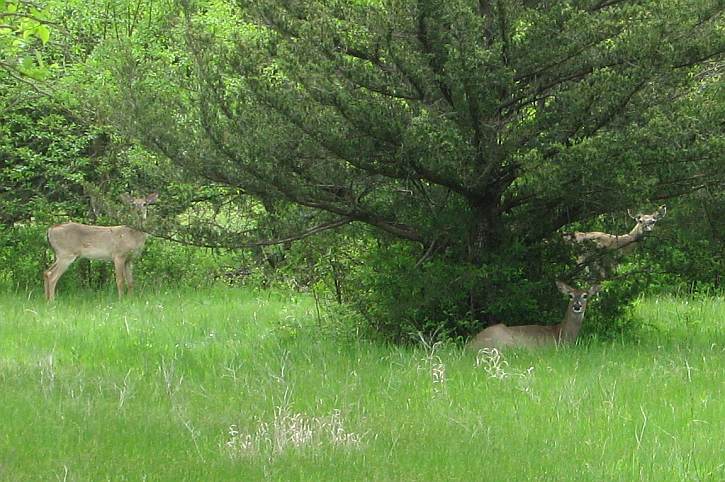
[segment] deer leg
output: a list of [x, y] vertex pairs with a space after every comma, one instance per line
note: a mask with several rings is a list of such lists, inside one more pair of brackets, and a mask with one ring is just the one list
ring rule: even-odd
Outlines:
[[43, 274], [44, 284], [44, 291], [46, 300], [50, 301], [51, 296], [50, 293], [50, 277], [52, 272], [57, 264], [55, 261]]
[[76, 260], [76, 256], [70, 256], [66, 257], [58, 257], [51, 267], [44, 273], [46, 294], [47, 301], [53, 301], [55, 296], [55, 290], [57, 283], [60, 278], [74, 261]]
[[128, 294], [131, 295], [133, 292], [133, 286], [134, 282], [133, 277], [133, 262], [129, 259], [125, 264], [125, 270], [124, 275]]
[[121, 257], [115, 257], [114, 260], [115, 275], [118, 294], [119, 298], [123, 297], [124, 286], [125, 282], [125, 266], [126, 260]]

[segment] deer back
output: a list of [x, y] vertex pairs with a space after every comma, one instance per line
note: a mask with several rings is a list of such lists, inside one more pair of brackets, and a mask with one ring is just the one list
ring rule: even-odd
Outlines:
[[69, 256], [103, 260], [112, 260], [117, 257], [133, 256], [143, 247], [147, 234], [126, 226], [94, 226], [70, 222], [51, 227], [48, 231], [48, 240], [51, 246], [58, 256]]
[[533, 347], [547, 345], [555, 345], [559, 340], [559, 329], [558, 325], [534, 325], [514, 326], [510, 327], [503, 324], [499, 324], [488, 327], [480, 332], [468, 343], [468, 347], [473, 349], [515, 347]]

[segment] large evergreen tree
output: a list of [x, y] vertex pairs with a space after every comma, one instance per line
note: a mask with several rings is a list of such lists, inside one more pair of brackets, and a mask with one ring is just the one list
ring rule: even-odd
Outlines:
[[[721, 134], [716, 124], [706, 122], [720, 101], [707, 104], [717, 83], [701, 74], [720, 62], [724, 41], [721, 3], [716, 0], [647, 1], [585, 0], [534, 2], [523, 0], [270, 1], [257, 0], [222, 6], [218, 3], [185, 4], [185, 53], [164, 57], [119, 56], [117, 75], [112, 116], [148, 146], [164, 154], [192, 175], [259, 198], [269, 211], [304, 233], [357, 221], [373, 227], [385, 237], [412, 242], [421, 257], [414, 267], [423, 269], [425, 260], [482, 270], [478, 281], [495, 272], [507, 271], [504, 283], [552, 283], [540, 243], [566, 224], [649, 205], [707, 185], [721, 190], [724, 176], [717, 148]], [[446, 316], [496, 319], [507, 311], [496, 307], [495, 298], [508, 292], [494, 282], [482, 285], [460, 283], [466, 294]], [[461, 271], [451, 270], [446, 282], [455, 287]]]

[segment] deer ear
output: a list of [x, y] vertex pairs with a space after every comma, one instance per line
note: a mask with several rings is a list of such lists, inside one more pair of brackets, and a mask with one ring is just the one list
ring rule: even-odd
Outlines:
[[665, 217], [666, 213], [666, 205], [661, 205], [657, 210], [656, 215], [658, 219]]
[[119, 195], [119, 197], [124, 203], [131, 204], [133, 203], [133, 199], [129, 194], [124, 192]]
[[588, 291], [589, 295], [592, 296], [596, 295], [600, 290], [601, 289], [601, 285], [597, 284], [592, 286], [591, 286]]
[[149, 194], [146, 198], [146, 203], [149, 204], [153, 204], [157, 201], [158, 197], [159, 196], [157, 192], [156, 192]]
[[569, 294], [573, 289], [565, 283], [557, 280], [555, 283], [560, 292], [564, 294]]

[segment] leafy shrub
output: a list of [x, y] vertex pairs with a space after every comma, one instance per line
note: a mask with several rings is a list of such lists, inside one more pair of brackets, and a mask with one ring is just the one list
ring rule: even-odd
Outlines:
[[523, 259], [515, 259], [516, 247], [507, 256], [488, 256], [480, 266], [456, 263], [441, 256], [419, 263], [420, 254], [405, 244], [395, 243], [388, 246], [374, 246], [366, 255], [365, 262], [360, 264], [352, 275], [355, 297], [354, 305], [375, 330], [387, 337], [397, 341], [415, 338], [418, 332], [434, 338], [453, 338], [466, 336], [487, 323], [504, 322], [514, 324], [550, 319], [560, 308], [561, 301], [555, 290], [552, 275], [551, 282], [538, 281], [541, 277], [529, 277], [530, 268]]
[[673, 205], [668, 214], [669, 220], [647, 240], [647, 249], [642, 251], [642, 262], [658, 275], [652, 279], [648, 292], [676, 291], [694, 292], [718, 290], [722, 288], [722, 274], [725, 270], [725, 218], [721, 215], [725, 210], [725, 193], [711, 194], [699, 192]]
[[42, 273], [50, 265], [49, 258], [45, 252], [47, 247], [46, 232], [47, 228], [39, 225], [31, 225], [21, 226], [11, 229], [0, 224], [0, 271], [0, 289], [8, 290], [10, 289], [31, 291], [39, 288], [42, 292]]
[[238, 265], [239, 255], [225, 250], [216, 250], [180, 245], [172, 242], [148, 237], [143, 255], [134, 265], [137, 276], [142, 282], [148, 285], [169, 286], [207, 286], [219, 280], [225, 267]]

